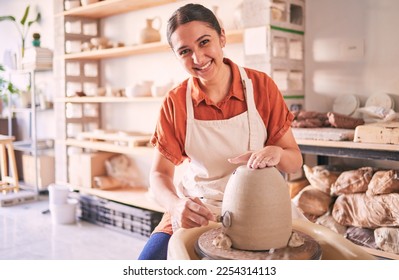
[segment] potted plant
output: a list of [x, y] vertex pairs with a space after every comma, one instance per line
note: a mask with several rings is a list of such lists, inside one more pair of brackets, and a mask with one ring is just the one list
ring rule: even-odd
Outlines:
[[19, 94], [20, 93], [18, 89], [15, 86], [15, 85], [8, 80], [3, 77], [3, 73], [1, 73], [5, 71], [4, 66], [0, 64], [0, 115], [2, 115], [2, 113], [3, 105], [7, 105], [9, 101], [8, 98], [10, 92], [11, 95], [15, 94]]
[[21, 37], [21, 58], [25, 57], [24, 56], [25, 46], [26, 35], [27, 36], [29, 29], [32, 24], [36, 22], [40, 22], [41, 16], [40, 12], [38, 12], [35, 19], [30, 21], [27, 21], [30, 9], [30, 5], [28, 5], [25, 9], [23, 16], [19, 22], [21, 24], [19, 25], [15, 17], [10, 15], [6, 16], [0, 16], [0, 22], [3, 21], [13, 21]]

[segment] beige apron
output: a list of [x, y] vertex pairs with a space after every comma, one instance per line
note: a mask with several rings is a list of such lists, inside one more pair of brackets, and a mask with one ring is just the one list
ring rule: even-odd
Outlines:
[[229, 163], [227, 159], [240, 155], [248, 151], [258, 150], [263, 148], [267, 135], [266, 128], [263, 121], [256, 108], [254, 100], [252, 82], [247, 76], [244, 69], [239, 66], [247, 107], [247, 111], [230, 119], [209, 121], [210, 120], [198, 120], [194, 119], [194, 112], [191, 95], [191, 90], [192, 80], [188, 80], [186, 95], [187, 119], [185, 150], [187, 155], [191, 160], [181, 182], [178, 186], [178, 192], [179, 196], [192, 197], [199, 197], [208, 208], [216, 215], [220, 214], [222, 200], [225, 187], [230, 176], [238, 165]]

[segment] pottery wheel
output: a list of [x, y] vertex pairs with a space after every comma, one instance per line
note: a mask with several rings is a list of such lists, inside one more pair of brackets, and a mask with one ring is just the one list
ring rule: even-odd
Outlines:
[[301, 232], [295, 231], [298, 235], [304, 239], [304, 244], [298, 247], [288, 247], [273, 250], [263, 251], [250, 251], [234, 249], [235, 248], [224, 249], [218, 248], [212, 244], [213, 240], [222, 232], [222, 227], [221, 227], [205, 232], [200, 236], [195, 245], [195, 250], [201, 259], [228, 260], [282, 260], [286, 259], [293, 260], [310, 260], [321, 259], [321, 255], [322, 253], [320, 245], [311, 237]]

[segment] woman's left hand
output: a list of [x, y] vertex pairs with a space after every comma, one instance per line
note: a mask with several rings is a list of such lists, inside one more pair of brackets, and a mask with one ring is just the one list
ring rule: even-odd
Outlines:
[[250, 151], [234, 158], [228, 159], [229, 162], [235, 164], [246, 163], [249, 168], [257, 169], [258, 168], [263, 168], [272, 166], [276, 166], [280, 161], [283, 150], [280, 146], [267, 146], [262, 149], [254, 152]]

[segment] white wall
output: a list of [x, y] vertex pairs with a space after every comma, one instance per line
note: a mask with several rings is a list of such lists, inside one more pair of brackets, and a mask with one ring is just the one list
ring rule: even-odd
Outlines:
[[[337, 96], [347, 94], [355, 94], [360, 98], [361, 102], [360, 106], [364, 106], [366, 98], [374, 94], [388, 93], [394, 98], [396, 105], [395, 111], [399, 111], [399, 54], [398, 50], [399, 40], [399, 34], [396, 30], [399, 25], [399, 18], [397, 14], [399, 10], [399, 0], [306, 0], [305, 65], [306, 109], [322, 112], [332, 110], [333, 101]], [[363, 166], [368, 165], [383, 168], [399, 168], [399, 163], [390, 161], [369, 161], [338, 158], [331, 162], [338, 165]], [[348, 54], [348, 52], [344, 52], [345, 46], [363, 46], [364, 52]]]
[[[398, 53], [399, 35], [396, 29], [399, 24], [397, 13], [399, 9], [399, 1], [393, 0], [306, 0], [306, 40], [305, 44], [306, 90], [306, 110], [328, 111], [332, 109], [332, 104], [335, 97], [346, 94], [354, 94], [360, 97], [362, 107], [368, 96], [377, 93], [389, 93], [394, 98], [399, 110], [399, 57]], [[359, 46], [364, 48], [364, 54], [343, 52], [344, 46]]]

